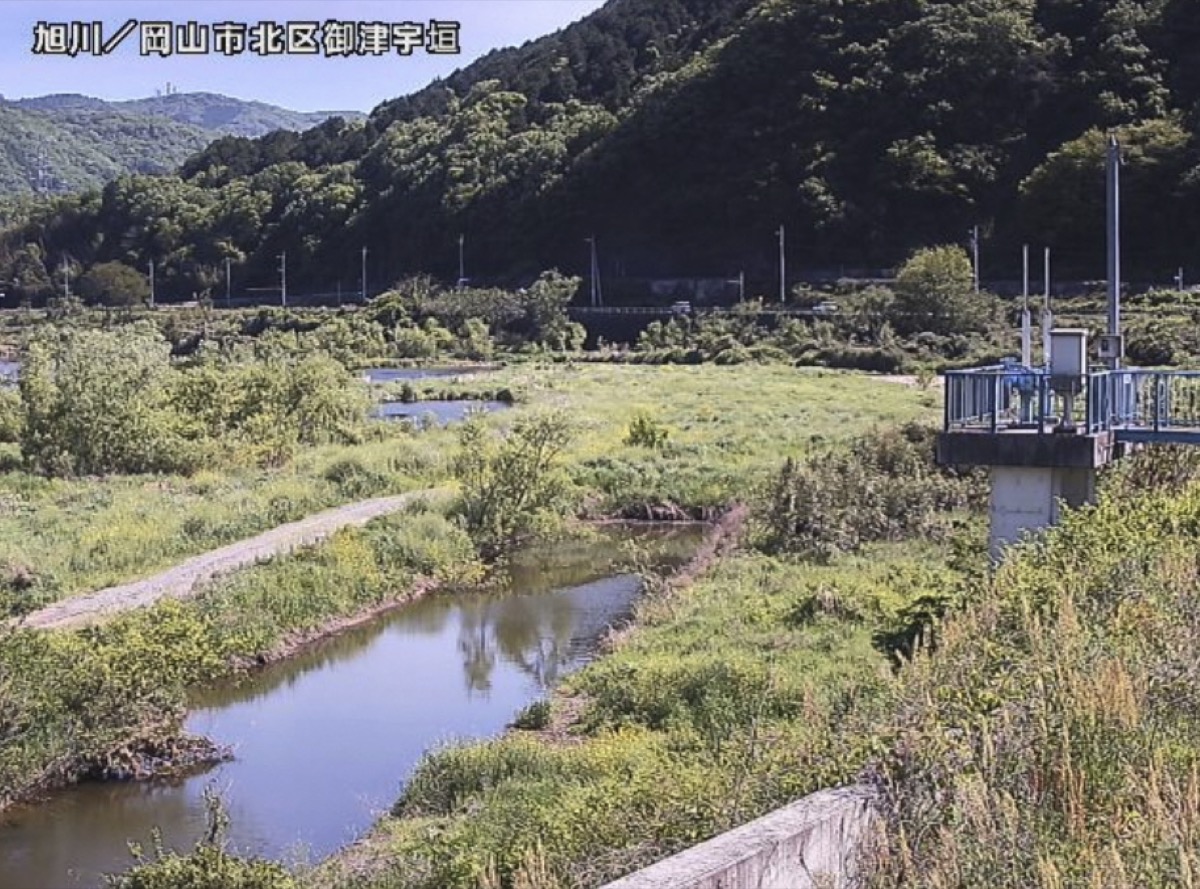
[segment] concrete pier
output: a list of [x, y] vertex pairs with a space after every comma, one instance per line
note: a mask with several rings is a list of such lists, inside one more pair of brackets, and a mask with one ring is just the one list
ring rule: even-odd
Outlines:
[[1097, 471], [1113, 459], [1116, 453], [1114, 436], [1108, 432], [1087, 435], [1015, 430], [1002, 432], [962, 431], [942, 432], [937, 441], [937, 460], [944, 465], [989, 466], [991, 478], [989, 549], [994, 560], [999, 560], [1005, 546], [1019, 540], [1026, 533], [1040, 530], [1058, 523], [1062, 505], [1077, 508], [1094, 502]]
[[989, 552], [993, 560], [999, 560], [1005, 546], [1018, 541], [1027, 533], [1058, 524], [1062, 505], [1077, 508], [1094, 502], [1096, 475], [1093, 469], [991, 466], [991, 475]]

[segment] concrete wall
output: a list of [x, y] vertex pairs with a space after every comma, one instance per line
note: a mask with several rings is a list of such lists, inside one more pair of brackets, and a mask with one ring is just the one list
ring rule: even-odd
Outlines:
[[856, 786], [819, 792], [612, 883], [602, 889], [848, 889], [857, 885], [859, 853], [868, 848], [879, 827], [879, 820], [874, 810], [874, 792], [868, 787]]

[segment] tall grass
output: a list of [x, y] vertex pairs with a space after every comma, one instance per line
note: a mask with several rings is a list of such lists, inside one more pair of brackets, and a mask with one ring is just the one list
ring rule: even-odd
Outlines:
[[1042, 542], [1016, 549], [970, 609], [945, 625], [937, 653], [920, 657], [905, 673], [886, 732], [894, 740], [879, 772], [890, 792], [893, 845], [878, 885], [1057, 887], [1069, 886], [1158, 887], [1194, 885], [1200, 873], [1200, 656], [1195, 642], [1200, 626], [1200, 574], [1195, 555], [1200, 539], [1200, 492], [1195, 483], [1168, 491], [1128, 487], [1129, 479], [1162, 473], [1143, 457], [1119, 472], [1114, 489], [1097, 507], [1076, 513]]
[[[933, 395], [863, 375], [777, 366], [645, 366], [580, 364], [514, 366], [487, 376], [487, 383], [523, 392], [527, 401], [559, 407], [571, 414], [581, 431], [577, 446], [569, 451], [575, 483], [588, 494], [587, 509], [593, 516], [618, 514], [633, 517], [711, 514], [771, 477], [787, 457], [798, 459], [826, 445], [845, 442], [875, 426], [888, 426], [937, 417], [936, 400]], [[670, 434], [652, 449], [628, 437], [629, 425], [646, 412]]]
[[[934, 413], [923, 395], [910, 388], [859, 377], [781, 368], [532, 365], [480, 376], [480, 385], [522, 391], [531, 401], [563, 409], [580, 433], [564, 455], [578, 500], [589, 515], [702, 514], [713, 511], [775, 473], [783, 459], [859, 434], [875, 423], [924, 418]], [[0, 472], [0, 603], [12, 611], [27, 610], [65, 596], [145, 576], [189, 556], [340, 503], [436, 485], [449, 478], [456, 432], [445, 428], [408, 433], [398, 426], [377, 424], [378, 436], [361, 444], [303, 448], [288, 465], [274, 469], [210, 469], [188, 476], [124, 476], [52, 481], [19, 471]], [[660, 449], [625, 443], [626, 430], [643, 404], [653, 404], [656, 419], [672, 431]], [[519, 420], [520, 410], [486, 418], [488, 426], [505, 426]]]

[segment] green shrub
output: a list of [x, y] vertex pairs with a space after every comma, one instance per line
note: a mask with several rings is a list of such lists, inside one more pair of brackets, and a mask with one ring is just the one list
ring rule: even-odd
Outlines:
[[283, 335], [256, 344], [257, 356], [214, 354], [181, 367], [172, 366], [169, 345], [149, 322], [138, 322], [110, 330], [41, 330], [31, 341], [20, 381], [23, 422], [21, 433], [22, 454], [29, 468], [51, 475], [192, 471], [214, 462], [276, 464], [288, 459], [299, 445], [356, 442], [367, 410], [367, 397], [343, 366], [322, 352], [303, 353]]
[[495, 741], [450, 747], [428, 753], [422, 759], [393, 809], [393, 813], [407, 816], [450, 815], [459, 810], [467, 801], [484, 793], [491, 788], [515, 778], [561, 776], [565, 771], [562, 757], [555, 751], [532, 739], [505, 738]]
[[550, 724], [551, 708], [550, 700], [539, 700], [530, 704], [521, 710], [514, 719], [512, 726], [518, 729], [534, 731], [544, 729]]
[[106, 885], [111, 889], [298, 889], [299, 883], [283, 866], [273, 861], [255, 858], [247, 859], [208, 845], [202, 845], [186, 856], [164, 851], [153, 859], [147, 859], [126, 874], [110, 878]]
[[666, 445], [669, 434], [667, 428], [657, 421], [647, 411], [638, 411], [629, 423], [624, 440], [625, 445], [636, 447], [644, 447], [652, 449], [661, 449]]
[[566, 491], [566, 478], [559, 465], [561, 455], [573, 436], [571, 425], [563, 413], [545, 412], [519, 418], [503, 439], [494, 435], [479, 415], [470, 415], [460, 428], [460, 446], [455, 468], [462, 487], [456, 511], [486, 558], [492, 558], [545, 522], [556, 521], [561, 512]]
[[224, 849], [228, 818], [219, 799], [211, 790], [205, 789], [208, 825], [207, 834], [199, 840], [191, 853], [184, 855], [164, 849], [160, 832], [155, 828], [152, 837], [152, 854], [148, 857], [140, 847], [134, 845], [133, 852], [137, 865], [126, 874], [105, 877], [106, 889], [298, 889], [299, 883], [283, 866], [273, 861], [254, 858], [239, 858]]
[[756, 509], [760, 545], [770, 552], [789, 552], [825, 560], [837, 553], [853, 551], [868, 541], [895, 540], [909, 534], [944, 535], [950, 530], [948, 512], [983, 503], [985, 489], [982, 474], [935, 466], [932, 429], [912, 424], [898, 429], [880, 430], [854, 440], [848, 448], [822, 453], [800, 463], [789, 458]]
[[380, 494], [389, 487], [389, 478], [382, 473], [368, 468], [358, 457], [347, 457], [333, 463], [321, 474], [324, 479], [336, 485], [341, 493], [348, 499], [363, 499]]
[[32, 469], [50, 474], [99, 474], [115, 472], [173, 471], [190, 467], [192, 456], [181, 444], [176, 418], [169, 401], [171, 376], [170, 347], [150, 324], [138, 323], [107, 331], [50, 328], [40, 331], [29, 343], [19, 383], [24, 411], [24, 427], [21, 440], [23, 456]]

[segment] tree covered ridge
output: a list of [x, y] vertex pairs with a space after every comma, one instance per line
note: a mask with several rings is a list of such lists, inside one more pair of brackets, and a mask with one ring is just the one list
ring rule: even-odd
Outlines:
[[123, 173], [160, 174], [173, 171], [218, 136], [258, 137], [272, 132], [310, 129], [335, 116], [347, 121], [363, 117], [355, 112], [297, 112], [267, 104], [207, 93], [174, 93], [135, 100], [111, 102], [79, 94], [60, 94], [15, 100], [0, 99], [0, 195], [30, 194], [36, 189], [39, 162], [48, 178], [41, 185], [56, 192], [98, 187]]
[[[375, 281], [421, 271], [455, 277], [458, 235], [466, 234], [472, 275], [521, 277], [551, 266], [582, 272], [588, 259], [581, 238], [598, 235], [608, 275], [718, 275], [773, 267], [775, 227], [787, 224], [794, 264], [892, 266], [917, 245], [960, 240], [970, 225], [981, 224], [992, 256], [1028, 241], [1054, 247], [1061, 271], [1102, 277], [1102, 133], [1117, 128], [1127, 145], [1126, 264], [1132, 274], [1161, 274], [1188, 260], [1200, 226], [1195, 191], [1200, 180], [1200, 10], [1187, 0], [615, 0], [595, 14], [551, 36], [490, 55], [422, 91], [379, 105], [364, 126], [334, 120], [301, 134], [221, 139], [187, 161], [178, 177], [129, 177], [46, 210], [26, 211], [0, 245], [0, 278], [19, 279], [70, 262], [159, 263], [167, 286], [198, 290], [218, 284], [228, 257], [246, 287], [274, 284], [278, 254], [287, 250], [290, 275], [316, 289], [357, 281], [360, 247], [368, 247]], [[51, 282], [19, 286], [35, 296]]]

